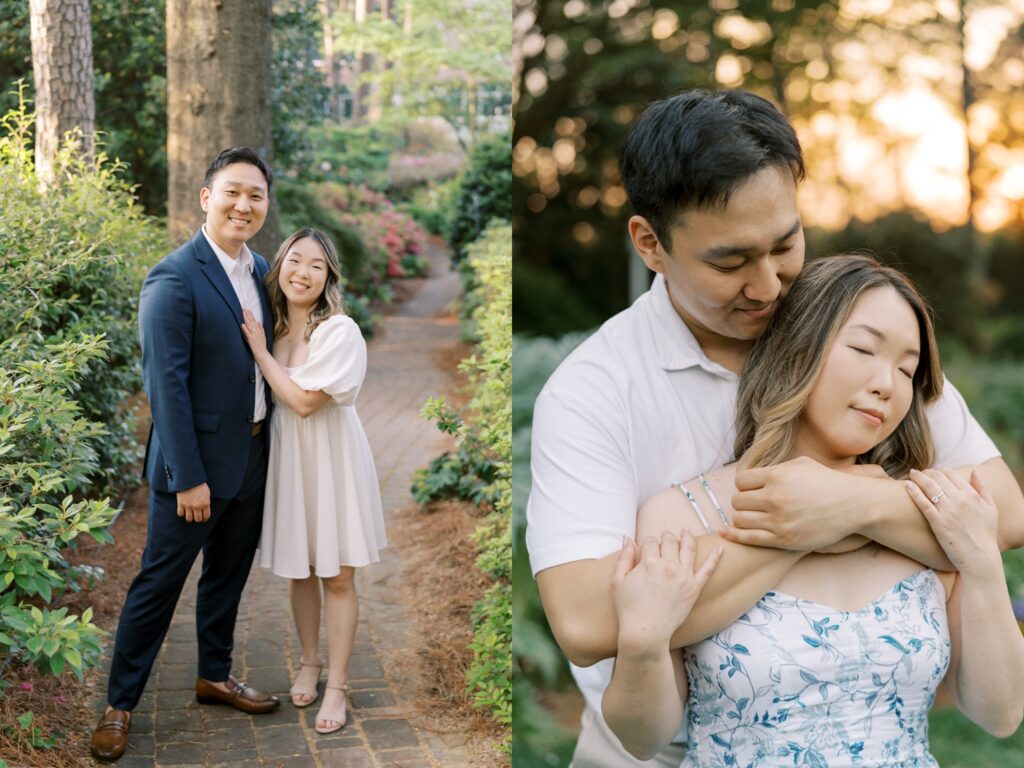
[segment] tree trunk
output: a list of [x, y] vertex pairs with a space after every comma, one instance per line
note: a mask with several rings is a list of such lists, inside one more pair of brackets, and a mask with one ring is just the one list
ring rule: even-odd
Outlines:
[[[272, 159], [271, 132], [271, 0], [220, 0], [214, 3], [191, 0], [167, 0], [168, 167], [168, 229], [172, 242], [182, 242], [198, 229], [204, 218], [198, 201], [207, 165], [225, 148], [248, 145], [269, 163]], [[261, 232], [249, 242], [250, 247], [270, 259], [280, 242], [276, 202], [272, 190], [270, 210]]]
[[[364, 52], [360, 34], [354, 53], [353, 71], [352, 104], [352, 119], [354, 123], [359, 124], [364, 123], [368, 107], [367, 103], [368, 87], [363, 81], [363, 75], [371, 70], [371, 57]], [[354, 16], [357, 26], [365, 24], [369, 9], [369, 0], [355, 0]]]
[[88, 0], [30, 0], [30, 21], [36, 114], [35, 160], [37, 175], [45, 186], [53, 182], [56, 155], [67, 132], [78, 129], [82, 132], [80, 148], [87, 158], [92, 156], [95, 125], [95, 111], [90, 13]]
[[335, 11], [333, 0], [318, 0], [318, 4], [321, 15], [322, 23], [326, 85], [328, 89], [328, 105], [329, 119], [333, 121], [340, 120], [341, 112], [339, 101], [339, 83], [337, 59], [334, 48], [334, 37], [331, 25], [331, 19]]

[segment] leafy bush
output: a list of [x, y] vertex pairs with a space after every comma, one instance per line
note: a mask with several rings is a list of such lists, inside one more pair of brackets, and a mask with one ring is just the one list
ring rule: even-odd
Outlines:
[[455, 177], [444, 182], [417, 188], [413, 193], [410, 201], [401, 205], [401, 209], [410, 214], [428, 232], [434, 235], [447, 237], [450, 222], [453, 216], [456, 195], [459, 189], [460, 179]]
[[[85, 419], [71, 395], [82, 374], [103, 357], [107, 346], [99, 336], [84, 336], [78, 341], [47, 345], [45, 359], [6, 363], [0, 370], [0, 575], [0, 657], [7, 655], [38, 667], [43, 672], [59, 674], [68, 666], [81, 680], [83, 670], [99, 661], [103, 631], [91, 624], [91, 610], [80, 616], [68, 616], [65, 608], [51, 610], [37, 605], [49, 603], [68, 589], [79, 590], [79, 579], [93, 577], [92, 569], [69, 567], [60, 551], [85, 533], [99, 542], [112, 541], [106, 529], [114, 514], [107, 501], [75, 500], [71, 494], [95, 471], [98, 455], [94, 445], [104, 428]], [[24, 350], [9, 340], [0, 347], [2, 359], [13, 362]]]
[[453, 452], [446, 452], [432, 461], [426, 469], [418, 470], [414, 475], [412, 492], [415, 502], [422, 504], [443, 499], [460, 499], [480, 505], [494, 503], [493, 487], [496, 471], [495, 464], [480, 447], [468, 444], [468, 438]]
[[333, 123], [325, 123], [310, 129], [310, 143], [318, 149], [315, 162], [309, 170], [310, 178], [320, 181], [331, 181], [356, 186], [365, 186], [378, 191], [385, 191], [388, 185], [388, 170], [391, 155], [401, 150], [402, 141], [400, 134], [383, 130], [373, 125], [357, 126], [347, 125], [343, 127]]
[[512, 178], [510, 154], [511, 135], [506, 134], [482, 140], [473, 151], [470, 158], [470, 167], [462, 177], [455, 207], [455, 213], [450, 230], [449, 240], [453, 253], [453, 263], [458, 264], [465, 259], [467, 246], [478, 238], [494, 218], [511, 221], [511, 197], [510, 193]]
[[426, 236], [422, 229], [409, 215], [397, 210], [388, 198], [367, 187], [344, 185], [326, 181], [315, 188], [325, 207], [343, 223], [357, 230], [370, 250], [373, 273], [378, 281], [388, 278], [425, 274], [430, 264], [424, 256]]
[[[48, 189], [41, 188], [33, 170], [31, 131], [35, 121], [22, 102], [0, 120], [0, 270], [6, 281], [0, 296], [0, 659], [28, 664], [55, 675], [69, 669], [81, 679], [84, 670], [97, 663], [104, 633], [91, 623], [91, 610], [77, 616], [56, 604], [66, 591], [75, 591], [103, 576], [97, 568], [69, 565], [62, 552], [84, 534], [99, 542], [111, 541], [107, 528], [114, 514], [107, 501], [85, 496], [91, 486], [123, 481], [123, 471], [139, 454], [132, 432], [133, 415], [122, 404], [139, 386], [135, 321], [137, 296], [145, 270], [166, 250], [163, 232], [144, 216], [117, 170], [101, 153], [91, 163], [77, 157], [75, 136], [64, 143], [56, 162], [56, 182]], [[24, 713], [23, 728], [35, 744], [30, 713]]]
[[57, 161], [59, 183], [49, 190], [41, 190], [34, 174], [31, 133], [35, 121], [23, 103], [0, 120], [0, 271], [4, 276], [4, 290], [0, 292], [0, 339], [10, 340], [20, 359], [46, 358], [47, 345], [102, 333], [106, 341], [105, 358], [87, 361], [73, 391], [85, 418], [106, 425], [106, 431], [94, 438], [98, 456], [89, 479], [108, 486], [122, 478], [124, 469], [139, 457], [139, 448], [132, 434], [133, 418], [124, 412], [126, 399], [140, 388], [136, 323], [137, 298], [145, 271], [167, 250], [163, 230], [145, 217], [119, 173], [120, 165], [107, 162], [101, 153], [93, 166], [77, 158], [70, 143], [63, 148]]
[[[487, 465], [487, 473], [493, 472], [488, 485], [475, 491], [491, 503], [483, 505], [488, 516], [473, 536], [478, 548], [477, 565], [495, 581], [474, 610], [473, 663], [466, 676], [477, 706], [488, 709], [499, 723], [511, 726], [511, 660], [509, 656], [512, 623], [510, 600], [511, 558], [511, 397], [511, 229], [506, 223], [489, 228], [481, 239], [468, 249], [470, 264], [480, 277], [475, 320], [480, 339], [473, 353], [459, 367], [468, 374], [474, 393], [467, 410], [474, 417], [470, 426], [460, 414], [448, 408], [443, 399], [431, 399], [423, 414], [435, 420], [441, 430], [459, 437], [465, 464]], [[446, 478], [426, 481], [441, 487], [456, 483], [466, 473], [462, 467], [453, 468], [450, 462], [434, 463]]]

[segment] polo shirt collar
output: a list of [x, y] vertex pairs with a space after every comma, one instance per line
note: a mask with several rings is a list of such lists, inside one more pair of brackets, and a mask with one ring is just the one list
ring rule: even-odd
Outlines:
[[233, 259], [222, 249], [218, 246], [208, 234], [204, 223], [201, 230], [208, 243], [220, 262], [226, 273], [230, 275], [238, 265], [251, 274], [254, 272], [254, 261], [251, 252], [246, 244], [243, 245], [237, 260]]
[[714, 374], [734, 378], [736, 374], [707, 358], [691, 330], [680, 317], [671, 302], [663, 275], [659, 273], [655, 277], [650, 289], [648, 306], [659, 365], [666, 371], [676, 371], [698, 366]]

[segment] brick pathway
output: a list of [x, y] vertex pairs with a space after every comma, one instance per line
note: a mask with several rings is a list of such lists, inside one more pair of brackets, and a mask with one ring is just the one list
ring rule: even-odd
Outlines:
[[[301, 652], [290, 619], [287, 582], [254, 565], [243, 598], [235, 634], [234, 674], [283, 697], [277, 713], [252, 717], [223, 706], [199, 706], [195, 700], [195, 588], [200, 568], [199, 560], [191, 574], [149, 684], [134, 717], [128, 751], [118, 764], [122, 768], [211, 768], [218, 766], [237, 768], [424, 768], [436, 766], [470, 768], [456, 734], [439, 734], [417, 728], [410, 681], [403, 671], [422, 639], [414, 634], [397, 596], [402, 570], [402, 553], [389, 546], [382, 554], [382, 562], [356, 572], [361, 612], [354, 655], [350, 665], [351, 705], [348, 725], [338, 733], [323, 737], [313, 730], [319, 701], [306, 709], [294, 709], [286, 695]], [[457, 342], [459, 331], [457, 321], [443, 314], [459, 292], [459, 279], [447, 269], [447, 253], [433, 246], [431, 274], [415, 297], [383, 320], [369, 346], [369, 369], [357, 406], [371, 443], [382, 490], [386, 520], [410, 501], [409, 487], [412, 474], [446, 448], [445, 438], [418, 413], [427, 398], [447, 391], [451, 372], [440, 368], [443, 353]], [[100, 691], [105, 695], [105, 676]]]

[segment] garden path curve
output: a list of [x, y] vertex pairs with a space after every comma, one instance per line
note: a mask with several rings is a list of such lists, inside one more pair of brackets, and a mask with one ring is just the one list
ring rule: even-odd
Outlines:
[[[195, 590], [201, 565], [198, 560], [183, 593], [169, 632], [133, 722], [128, 751], [118, 763], [119, 768], [429, 768], [470, 768], [459, 734], [434, 733], [417, 727], [411, 675], [417, 645], [426, 641], [415, 632], [397, 595], [403, 570], [402, 553], [391, 546], [382, 552], [382, 562], [356, 572], [361, 611], [354, 655], [350, 665], [351, 705], [349, 723], [340, 733], [322, 737], [313, 730], [318, 704], [300, 710], [292, 706], [286, 694], [301, 654], [289, 614], [287, 582], [254, 565], [244, 594], [236, 627], [234, 674], [282, 697], [282, 706], [274, 714], [252, 717], [225, 707], [199, 706], [195, 700]], [[418, 414], [428, 397], [450, 392], [454, 371], [442, 369], [445, 353], [458, 343], [459, 327], [450, 307], [460, 294], [459, 277], [449, 269], [448, 253], [440, 244], [429, 245], [431, 271], [411, 299], [389, 310], [368, 345], [368, 372], [357, 405], [374, 452], [387, 522], [412, 499], [409, 490], [412, 474], [448, 447], [447, 438]]]

